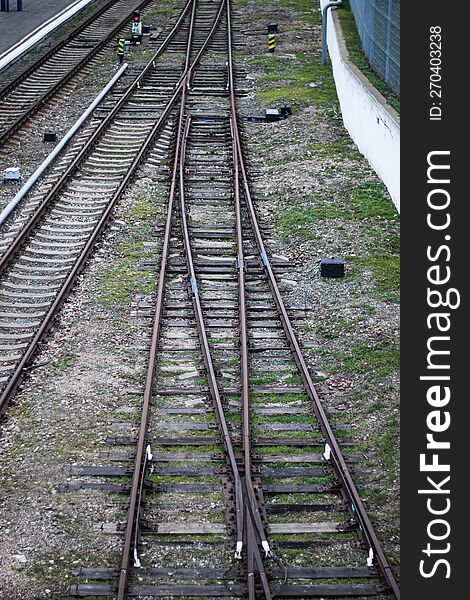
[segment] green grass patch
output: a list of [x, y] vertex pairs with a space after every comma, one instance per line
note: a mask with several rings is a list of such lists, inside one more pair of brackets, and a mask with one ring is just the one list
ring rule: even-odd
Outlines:
[[328, 157], [336, 160], [343, 159], [361, 161], [364, 159], [349, 136], [345, 136], [332, 141], [323, 141], [320, 143], [312, 143], [307, 145], [306, 149], [308, 153], [324, 157]]
[[359, 319], [349, 320], [340, 317], [335, 320], [329, 320], [325, 319], [318, 324], [315, 331], [324, 338], [327, 339], [337, 339], [341, 334], [353, 332], [356, 329]]
[[[280, 400], [278, 394], [260, 394], [254, 393], [250, 396], [253, 403], [263, 403], [261, 404], [278, 403]], [[284, 404], [304, 402], [308, 402], [307, 395], [300, 393], [288, 393], [282, 395], [282, 403]]]
[[384, 427], [384, 431], [377, 439], [377, 447], [382, 465], [387, 469], [393, 469], [396, 465], [398, 461], [399, 446], [398, 442], [399, 436], [399, 423], [397, 415], [393, 415], [388, 418]]
[[364, 312], [367, 316], [372, 316], [376, 314], [376, 308], [366, 303], [362, 303], [358, 305]]
[[278, 382], [281, 378], [277, 373], [267, 373], [266, 375], [251, 378], [250, 382], [251, 382], [252, 385], [256, 385], [259, 386], [273, 384]]
[[136, 221], [144, 221], [147, 226], [155, 219], [155, 205], [156, 199], [149, 197], [142, 193], [137, 193], [131, 206], [125, 211], [125, 217], [130, 218]]
[[78, 357], [77, 355], [69, 353], [66, 354], [61, 356], [55, 361], [55, 363], [56, 367], [62, 370], [63, 369], [64, 370], [71, 366], [77, 361]]
[[279, 415], [262, 415], [254, 414], [251, 419], [253, 423], [304, 423], [315, 424], [316, 420], [314, 416], [309, 414], [301, 414]]
[[366, 268], [372, 272], [374, 279], [376, 294], [381, 300], [392, 302], [399, 302], [400, 276], [400, 259], [398, 255], [377, 253], [361, 257], [349, 257], [349, 261], [353, 267], [353, 271], [357, 271], [358, 268]]
[[367, 373], [373, 376], [386, 376], [399, 371], [400, 354], [398, 345], [393, 339], [385, 338], [374, 344], [370, 343], [358, 344], [352, 347], [349, 353], [336, 353], [337, 363], [333, 370], [334, 372], [345, 371], [352, 373], [363, 374]]
[[353, 188], [350, 198], [349, 214], [349, 218], [357, 218], [361, 219], [379, 217], [384, 219], [393, 220], [397, 218], [397, 212], [391, 201], [386, 196], [386, 189], [383, 183], [374, 181], [359, 184]]
[[[331, 194], [310, 194], [305, 197], [305, 205], [285, 208], [281, 212], [275, 227], [282, 237], [287, 238], [295, 235], [304, 239], [312, 239], [312, 227], [316, 222], [327, 219], [342, 219], [347, 221], [373, 219], [392, 224], [397, 218], [397, 213], [391, 202], [385, 195], [385, 186], [379, 182], [367, 181], [357, 185], [344, 188], [335, 192], [335, 196]], [[389, 244], [395, 245], [393, 240]], [[384, 235], [381, 228], [380, 233]]]
[[322, 20], [321, 15], [320, 8], [318, 3], [312, 2], [312, 0], [289, 0], [284, 4], [290, 7], [302, 15], [302, 20], [313, 26], [316, 25], [321, 25]]
[[[298, 54], [295, 59], [280, 58], [276, 54], [253, 58], [251, 64], [262, 66], [266, 73], [260, 80], [260, 87], [256, 94], [259, 103], [268, 106], [281, 102], [289, 102], [297, 106], [314, 105], [320, 107], [330, 107], [338, 104], [335, 85], [330, 66], [319, 64], [318, 59]], [[309, 86], [311, 82], [315, 83], [314, 87]]]
[[387, 407], [383, 401], [376, 401], [367, 406], [366, 411], [365, 409], [366, 414], [370, 414], [383, 409]]
[[140, 293], [149, 295], [153, 293], [155, 288], [155, 274], [150, 271], [138, 270], [138, 264], [151, 256], [145, 248], [142, 241], [137, 237], [144, 235], [143, 227], [139, 227], [139, 233], [130, 234], [118, 248], [119, 256], [113, 263], [98, 272], [97, 279], [100, 290], [99, 299], [100, 303], [108, 306], [116, 304], [128, 304], [135, 293]]

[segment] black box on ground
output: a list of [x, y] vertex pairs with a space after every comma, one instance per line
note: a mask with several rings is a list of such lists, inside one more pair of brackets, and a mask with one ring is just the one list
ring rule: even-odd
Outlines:
[[56, 142], [57, 140], [57, 132], [54, 131], [49, 129], [46, 129], [44, 132], [43, 142]]
[[329, 257], [321, 259], [321, 276], [328, 278], [339, 278], [344, 277], [345, 272], [344, 265], [344, 259], [337, 257]]
[[271, 122], [275, 121], [279, 121], [281, 118], [281, 114], [278, 108], [266, 108], [265, 111], [265, 120]]

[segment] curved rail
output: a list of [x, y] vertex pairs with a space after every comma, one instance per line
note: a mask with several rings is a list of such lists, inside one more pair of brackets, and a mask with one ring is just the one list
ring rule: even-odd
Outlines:
[[[389, 590], [393, 597], [399, 600], [400, 596], [400, 591], [391, 567], [383, 551], [356, 487], [315, 388], [294, 331], [284, 303], [266, 250], [258, 223], [250, 188], [248, 175], [243, 154], [240, 132], [238, 126], [234, 86], [232, 45], [230, 40], [229, 60], [228, 64], [230, 85], [230, 98], [233, 129], [238, 156], [238, 162], [242, 178], [246, 202], [253, 230], [263, 266], [269, 278], [269, 284], [282, 321], [283, 327], [299, 370], [309, 398], [312, 402], [315, 414], [319, 422], [321, 430], [326, 439], [325, 458], [331, 465], [342, 486], [342, 491], [352, 515], [359, 523], [358, 531], [369, 553], [367, 562], [369, 566], [376, 562]], [[228, 21], [230, 30], [230, 3], [228, 3], [229, 16]]]
[[[253, 530], [254, 525], [262, 547], [267, 557], [271, 555], [271, 550], [262, 523], [252, 478], [252, 462], [249, 383], [248, 345], [248, 332], [245, 283], [245, 261], [243, 249], [243, 235], [242, 231], [238, 149], [234, 138], [235, 127], [231, 119], [231, 125], [233, 148], [234, 180], [237, 250], [237, 260], [239, 303], [241, 362], [241, 376], [242, 422], [243, 430], [242, 434], [243, 458], [245, 477], [245, 485], [249, 502], [249, 509], [251, 516], [250, 529]], [[272, 596], [262, 559], [258, 548], [253, 539], [253, 533], [249, 530], [247, 549], [247, 585], [249, 600], [256, 600], [255, 575], [259, 575], [266, 600], [271, 600]], [[231, 88], [233, 84], [233, 79], [230, 83]]]
[[[341, 492], [358, 527], [358, 531], [369, 554], [367, 565], [376, 564], [393, 597], [399, 600], [399, 590], [391, 568], [382, 550], [315, 389], [277, 284], [258, 224], [244, 155], [236, 105], [230, 0], [221, 0], [211, 28], [196, 56], [192, 58], [197, 0], [188, 0], [175, 26], [142, 73], [95, 132], [90, 140], [48, 195], [15, 243], [0, 260], [0, 275], [4, 272], [56, 196], [78, 168], [81, 160], [86, 158], [109, 124], [133, 92], [141, 86], [155, 62], [183, 21], [191, 13], [185, 62], [182, 74], [171, 93], [171, 97], [137, 153], [128, 172], [111, 199], [96, 229], [62, 287], [28, 350], [19, 363], [17, 373], [0, 398], [0, 412], [4, 409], [37, 345], [45, 334], [52, 320], [93, 248], [95, 242], [110, 216], [116, 202], [131, 180], [135, 171], [148, 152], [155, 137], [176, 105], [180, 103], [173, 165], [157, 291], [151, 342], [132, 479], [130, 498], [126, 519], [117, 593], [118, 600], [125, 600], [129, 594], [129, 575], [132, 556], [136, 567], [140, 566], [138, 550], [142, 504], [146, 487], [149, 463], [152, 457], [148, 434], [151, 404], [154, 391], [154, 381], [170, 255], [170, 242], [174, 224], [175, 203], [179, 193], [183, 243], [195, 316], [219, 432], [235, 488], [236, 530], [235, 559], [244, 558], [246, 591], [249, 600], [271, 600], [276, 594], [270, 587], [264, 561], [271, 551], [258, 504], [253, 477], [251, 438], [247, 307], [246, 302], [246, 265], [241, 211], [247, 211], [266, 276], [288, 341], [326, 442], [324, 457], [341, 484]], [[243, 462], [241, 468], [237, 462], [234, 444], [227, 421], [207, 333], [191, 243], [185, 184], [189, 166], [186, 160], [190, 137], [192, 118], [186, 114], [187, 97], [195, 70], [225, 15], [227, 19], [228, 86], [230, 105], [232, 167], [236, 228], [236, 253], [239, 311]]]
[[153, 383], [163, 306], [164, 291], [168, 261], [173, 212], [176, 192], [179, 161], [182, 144], [186, 90], [189, 79], [200, 60], [215, 32], [223, 14], [225, 0], [221, 2], [213, 24], [201, 48], [190, 64], [191, 43], [196, 5], [196, 0], [191, 0], [190, 4], [192, 8], [191, 31], [186, 52], [185, 69], [177, 88], [176, 95], [181, 94], [181, 105], [179, 117], [175, 155], [162, 251], [162, 259], [157, 289], [157, 294], [151, 341], [151, 346], [143, 400], [134, 468], [129, 505], [125, 525], [125, 537], [120, 568], [117, 596], [118, 600], [124, 600], [127, 596], [130, 558], [133, 553], [135, 560], [135, 566], [139, 565], [136, 543], [138, 538], [138, 529], [143, 490], [147, 463], [146, 458], [151, 451], [147, 443], [147, 435], [151, 400], [153, 392]]

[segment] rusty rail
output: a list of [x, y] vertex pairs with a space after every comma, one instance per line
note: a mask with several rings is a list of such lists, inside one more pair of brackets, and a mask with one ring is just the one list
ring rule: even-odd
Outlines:
[[[245, 281], [245, 261], [243, 249], [243, 235], [242, 230], [238, 148], [235, 142], [236, 125], [234, 123], [232, 112], [231, 126], [233, 149], [234, 181], [234, 191], [236, 222], [237, 252], [237, 267], [239, 298], [239, 319], [241, 363], [241, 381], [243, 462], [244, 468], [244, 481], [249, 503], [247, 509], [251, 514], [248, 533], [247, 538], [247, 562], [246, 581], [249, 600], [256, 600], [255, 575], [259, 574], [266, 600], [271, 600], [271, 592], [259, 549], [254, 541], [255, 528], [262, 547], [267, 557], [271, 555], [271, 549], [265, 533], [260, 514], [252, 478], [251, 440], [249, 378], [247, 315]], [[232, 72], [230, 70], [229, 79], [229, 86], [232, 90], [234, 85]]]
[[[180, 180], [179, 184], [183, 241], [187, 260], [189, 281], [191, 287], [193, 303], [198, 331], [206, 369], [211, 397], [214, 405], [218, 427], [234, 482], [236, 503], [237, 527], [236, 558], [240, 558], [244, 542], [246, 554], [246, 562], [245, 579], [249, 600], [256, 600], [259, 596], [256, 589], [256, 575], [259, 576], [265, 600], [271, 600], [272, 596], [262, 557], [259, 548], [260, 543], [267, 557], [271, 552], [262, 523], [252, 478], [250, 423], [248, 347], [245, 291], [245, 276], [243, 248], [238, 160], [238, 147], [233, 144], [235, 190], [238, 267], [241, 350], [241, 364], [243, 431], [243, 466], [244, 476], [241, 477], [236, 460], [232, 441], [227, 425], [206, 331], [192, 253], [185, 198], [185, 160], [186, 146], [192, 120], [188, 116], [183, 134], [183, 142], [181, 146], [179, 164]], [[226, 1], [228, 26], [227, 37], [229, 44], [229, 55], [232, 51], [229, 4]], [[248, 501], [244, 501], [241, 489], [242, 484]], [[229, 85], [233, 88], [233, 77]]]
[[[151, 400], [153, 392], [153, 383], [164, 298], [164, 292], [171, 234], [174, 204], [176, 195], [181, 152], [184, 152], [184, 116], [187, 88], [192, 73], [202, 57], [218, 26], [224, 11], [225, 0], [221, 2], [212, 27], [194, 60], [190, 64], [190, 57], [194, 25], [194, 18], [197, 1], [191, 0], [192, 10], [190, 32], [186, 54], [184, 72], [178, 85], [175, 94], [181, 94], [181, 102], [177, 132], [175, 153], [163, 245], [151, 341], [151, 345], [139, 430], [131, 492], [125, 527], [125, 537], [120, 568], [117, 596], [117, 600], [123, 600], [127, 599], [130, 557], [134, 552], [135, 564], [138, 565], [137, 546], [140, 511], [147, 462], [146, 458], [152, 452], [147, 443], [147, 435]], [[240, 532], [242, 529], [241, 516], [243, 512], [237, 510]], [[239, 499], [242, 500], [240, 487]]]
[[[237, 117], [233, 70], [233, 53], [231, 49], [231, 41], [229, 41], [229, 59], [228, 64], [230, 85], [230, 98], [232, 117], [232, 124], [238, 156], [238, 162], [242, 178], [246, 204], [263, 266], [268, 276], [270, 287], [289, 343], [308, 395], [326, 441], [324, 458], [330, 463], [335, 474], [341, 483], [341, 490], [352, 516], [359, 523], [358, 532], [368, 551], [368, 558], [367, 563], [370, 567], [375, 562], [393, 598], [400, 599], [400, 591], [391, 567], [384, 553], [358, 492], [315, 388], [285, 306], [266, 250], [258, 223], [251, 192], [248, 175], [243, 152]], [[230, 5], [228, 1], [228, 20], [230, 29]]]

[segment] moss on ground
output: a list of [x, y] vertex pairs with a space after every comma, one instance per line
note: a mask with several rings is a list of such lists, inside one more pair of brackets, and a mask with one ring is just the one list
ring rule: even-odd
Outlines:
[[288, 102], [298, 107], [312, 104], [321, 107], [329, 107], [338, 103], [335, 85], [330, 66], [319, 64], [318, 60], [302, 53], [289, 58], [273, 54], [260, 56], [249, 60], [254, 65], [263, 67], [265, 74], [261, 79], [256, 94], [257, 99], [260, 104], [267, 106], [281, 102]]
[[399, 371], [399, 364], [400, 356], [398, 342], [393, 336], [387, 336], [377, 341], [363, 342], [352, 345], [350, 343], [350, 338], [346, 349], [337, 350], [333, 350], [324, 346], [316, 348], [314, 351], [316, 355], [322, 358], [326, 369], [330, 373], [349, 373], [359, 375], [367, 375], [370, 381], [375, 379], [393, 375]]
[[302, 20], [307, 23], [313, 26], [321, 24], [321, 12], [319, 8], [315, 3], [310, 0], [286, 0], [286, 6], [292, 7], [295, 11], [302, 15]]
[[137, 193], [131, 205], [125, 212], [124, 217], [131, 222], [128, 229], [117, 247], [117, 254], [115, 259], [112, 263], [97, 272], [97, 285], [99, 289], [98, 301], [103, 305], [107, 306], [129, 304], [133, 296], [138, 293], [148, 295], [154, 292], [156, 285], [155, 271], [143, 270], [139, 268], [141, 262], [155, 257], [145, 244], [149, 237], [149, 231], [156, 217], [155, 200], [150, 194], [146, 196], [141, 193]]
[[372, 274], [375, 287], [371, 290], [373, 296], [386, 302], [399, 303], [400, 275], [400, 259], [398, 255], [379, 253], [374, 253], [369, 255], [360, 257], [350, 257], [349, 259], [354, 269], [368, 269]]
[[374, 181], [367, 181], [363, 183], [354, 183], [341, 189], [330, 190], [327, 194], [312, 194], [304, 196], [304, 206], [289, 206], [283, 209], [276, 225], [276, 230], [285, 237], [295, 234], [305, 239], [313, 239], [311, 225], [320, 220], [332, 219], [356, 220], [377, 218], [389, 221], [396, 221], [397, 217], [396, 211], [390, 201], [386, 196], [385, 186], [380, 182]]

